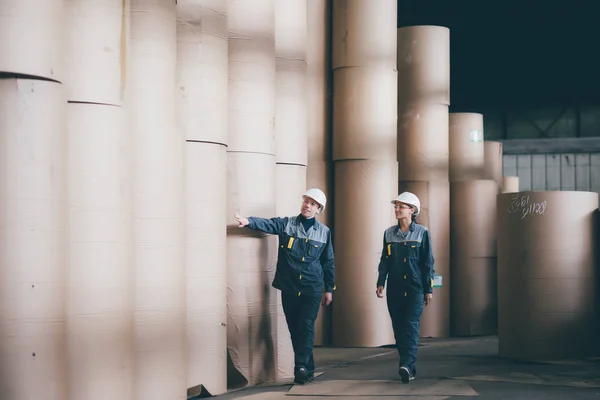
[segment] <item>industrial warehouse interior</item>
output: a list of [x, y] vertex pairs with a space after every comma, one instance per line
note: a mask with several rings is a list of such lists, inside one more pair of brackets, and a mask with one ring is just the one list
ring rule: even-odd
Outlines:
[[[465, 0], [0, 0], [0, 400], [177, 400], [203, 398], [262, 400], [294, 400], [600, 399], [600, 210], [600, 75], [598, 1], [580, 0], [567, 3]], [[391, 271], [380, 295], [381, 266], [421, 262], [426, 244], [431, 247], [434, 274], [418, 284], [422, 313], [409, 320], [418, 335], [392, 322], [394, 305], [409, 293], [393, 292]], [[317, 295], [318, 313], [299, 334], [291, 334], [289, 303], [311, 297], [276, 287], [292, 256], [300, 259], [298, 286], [311, 279], [325, 284]], [[299, 377], [300, 339], [314, 346], [314, 369]], [[426, 239], [387, 244], [387, 231], [412, 235], [415, 225], [425, 227]], [[323, 250], [333, 247], [335, 283], [330, 290]], [[298, 217], [298, 236], [274, 227], [286, 220], [274, 217]], [[317, 211], [314, 226], [302, 228], [310, 200]], [[402, 373], [407, 353], [416, 354], [416, 370]], [[401, 217], [412, 214], [418, 219], [403, 233]], [[313, 240], [318, 228], [326, 240]]]

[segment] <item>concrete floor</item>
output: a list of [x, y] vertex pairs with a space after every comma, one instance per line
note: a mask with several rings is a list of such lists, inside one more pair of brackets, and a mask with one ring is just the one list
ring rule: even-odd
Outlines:
[[382, 400], [393, 399], [418, 400], [466, 399], [470, 398], [524, 400], [538, 399], [557, 400], [600, 399], [600, 359], [565, 360], [553, 362], [520, 362], [497, 357], [497, 337], [480, 337], [476, 338], [433, 340], [422, 340], [417, 367], [418, 377], [408, 385], [401, 383], [397, 374], [397, 355], [394, 348], [315, 348], [315, 360], [318, 367], [317, 372], [323, 373], [314, 382], [304, 385], [278, 384], [250, 388], [216, 397], [222, 399], [270, 400], [333, 400], [338, 399], [361, 400], [373, 399]]

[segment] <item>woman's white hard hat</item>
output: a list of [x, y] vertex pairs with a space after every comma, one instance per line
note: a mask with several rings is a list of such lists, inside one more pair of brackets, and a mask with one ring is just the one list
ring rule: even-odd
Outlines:
[[410, 192], [403, 192], [395, 199], [390, 202], [393, 204], [397, 204], [395, 203], [400, 202], [414, 207], [415, 209], [414, 216], [419, 215], [420, 211], [420, 201], [416, 195]]
[[309, 197], [313, 199], [315, 201], [321, 206], [320, 213], [323, 212], [326, 206], [327, 200], [325, 195], [320, 189], [314, 188], [310, 188], [303, 194], [303, 198]]

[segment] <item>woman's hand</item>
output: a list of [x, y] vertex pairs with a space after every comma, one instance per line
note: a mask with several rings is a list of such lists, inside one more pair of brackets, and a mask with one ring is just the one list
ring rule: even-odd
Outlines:
[[432, 302], [432, 293], [426, 293], [424, 296], [424, 301], [425, 305], [427, 305]]
[[239, 225], [239, 227], [244, 227], [248, 225], [249, 223], [248, 219], [244, 217], [243, 217], [236, 213], [234, 216]]
[[380, 287], [377, 287], [376, 293], [378, 298], [383, 298], [384, 291], [384, 287], [382, 286], [378, 286]]

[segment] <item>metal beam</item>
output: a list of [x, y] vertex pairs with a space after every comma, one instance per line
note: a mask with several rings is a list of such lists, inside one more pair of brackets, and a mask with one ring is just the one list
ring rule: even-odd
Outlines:
[[590, 138], [564, 138], [542, 139], [518, 139], [500, 140], [503, 145], [503, 154], [540, 154], [563, 153], [589, 153], [600, 152], [600, 137], [594, 137]]

